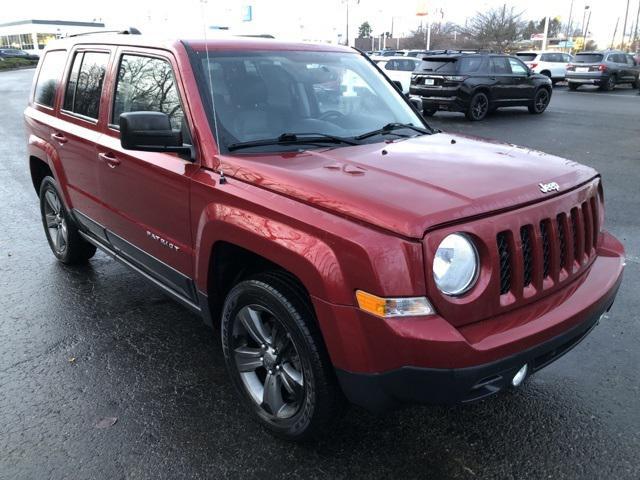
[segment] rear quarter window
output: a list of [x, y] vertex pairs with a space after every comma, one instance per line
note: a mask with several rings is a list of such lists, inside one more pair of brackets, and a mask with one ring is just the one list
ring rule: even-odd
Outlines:
[[56, 93], [60, 83], [66, 61], [66, 51], [61, 50], [47, 52], [44, 58], [39, 72], [34, 94], [34, 103], [48, 107], [53, 108], [55, 100]]

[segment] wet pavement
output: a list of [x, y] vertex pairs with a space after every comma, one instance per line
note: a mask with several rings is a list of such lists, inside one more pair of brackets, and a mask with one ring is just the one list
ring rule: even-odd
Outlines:
[[499, 112], [480, 124], [471, 124], [456, 114], [437, 114], [432, 121], [441, 128], [511, 141], [568, 157], [596, 167], [603, 174], [607, 207], [606, 224], [625, 244], [629, 257], [624, 283], [609, 317], [569, 354], [528, 380], [523, 387], [477, 404], [453, 408], [415, 407], [378, 417], [353, 407], [330, 437], [313, 445], [293, 445], [271, 438], [240, 409], [225, 371], [218, 338], [197, 318], [111, 258], [99, 252], [86, 268], [67, 268], [55, 262], [42, 232], [37, 200], [28, 172], [22, 116], [34, 70], [0, 73], [0, 479], [91, 478], [435, 478], [527, 478], [634, 479], [640, 478], [640, 339], [638, 290], [640, 286], [640, 191], [640, 97], [627, 88], [608, 94], [556, 90], [547, 114], [532, 117], [524, 109]]

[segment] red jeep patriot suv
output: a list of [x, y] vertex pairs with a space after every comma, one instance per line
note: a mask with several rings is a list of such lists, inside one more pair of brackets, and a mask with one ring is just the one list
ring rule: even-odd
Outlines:
[[445, 133], [429, 127], [408, 100], [363, 54], [348, 48], [253, 39], [162, 42], [137, 35], [103, 34], [72, 37], [50, 44], [38, 67], [26, 116], [31, 177], [39, 195], [45, 235], [55, 256], [66, 265], [87, 261], [99, 248], [126, 264], [220, 330], [226, 365], [241, 400], [260, 422], [282, 437], [299, 440], [325, 431], [347, 400], [376, 411], [402, 404], [471, 402], [519, 384], [528, 376], [563, 355], [585, 337], [612, 304], [621, 281], [624, 262], [623, 246], [603, 229], [604, 214], [602, 182], [596, 171], [574, 162], [516, 146]]

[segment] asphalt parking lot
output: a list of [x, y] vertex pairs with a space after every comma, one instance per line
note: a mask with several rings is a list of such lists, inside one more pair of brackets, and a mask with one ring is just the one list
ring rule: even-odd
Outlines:
[[640, 324], [640, 218], [640, 95], [625, 87], [609, 93], [556, 89], [547, 113], [536, 117], [521, 109], [501, 110], [481, 123], [470, 123], [458, 114], [437, 114], [431, 122], [440, 128], [517, 143], [573, 159], [597, 168], [604, 175], [607, 227], [624, 242], [628, 255], [625, 281], [609, 317], [574, 351], [527, 381], [523, 387], [478, 404], [451, 408], [417, 407], [378, 416], [353, 408], [331, 437], [313, 445], [294, 445], [275, 440], [255, 425], [239, 407], [225, 372], [218, 338], [199, 319], [101, 252], [84, 268], [66, 268], [55, 262], [42, 231], [37, 199], [28, 174], [22, 116], [34, 70], [0, 72], [0, 344], [0, 479], [119, 478], [514, 478], [640, 479]]

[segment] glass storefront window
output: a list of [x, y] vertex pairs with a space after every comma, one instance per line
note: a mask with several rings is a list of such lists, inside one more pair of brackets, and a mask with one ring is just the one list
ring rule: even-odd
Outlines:
[[30, 33], [28, 34], [21, 34], [20, 37], [21, 48], [24, 50], [34, 50], [33, 37]]
[[58, 35], [52, 34], [37, 33], [38, 50], [39, 48], [40, 50], [44, 49], [49, 42], [56, 39]]

